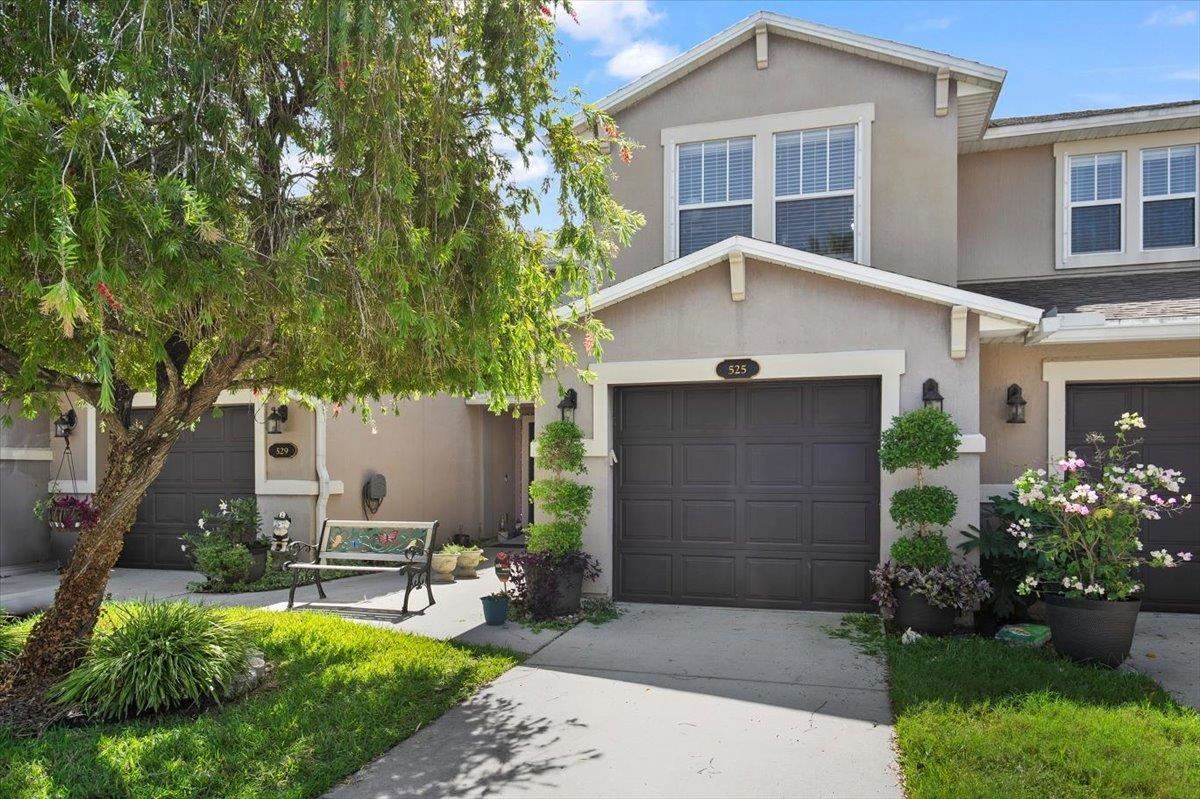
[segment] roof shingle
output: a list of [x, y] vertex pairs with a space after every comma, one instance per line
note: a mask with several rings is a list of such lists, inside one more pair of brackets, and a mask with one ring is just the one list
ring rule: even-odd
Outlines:
[[1103, 314], [1108, 320], [1200, 316], [1200, 269], [1174, 272], [1072, 277], [1037, 280], [973, 283], [959, 286], [971, 291], [1048, 310], [1055, 306], [1060, 313], [1093, 312]]
[[989, 127], [1006, 127], [1020, 125], [1099, 116], [1182, 107], [1194, 105], [1200, 100], [1194, 99], [1189, 100], [1134, 106], [1112, 108], [1083, 110], [1040, 115], [1000, 118], [991, 120]]

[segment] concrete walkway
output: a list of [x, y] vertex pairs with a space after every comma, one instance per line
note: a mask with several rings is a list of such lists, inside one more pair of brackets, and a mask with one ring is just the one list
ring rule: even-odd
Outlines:
[[900, 797], [883, 665], [844, 641], [832, 639], [820, 628], [837, 624], [841, 614], [645, 605], [628, 605], [622, 618], [601, 626], [579, 625], [329, 793], [330, 799], [381, 799], [404, 796], [515, 797]]
[[1123, 664], [1123, 668], [1140, 671], [1153, 678], [1179, 701], [1200, 709], [1200, 614], [1141, 612], [1139, 616], [1129, 659]]

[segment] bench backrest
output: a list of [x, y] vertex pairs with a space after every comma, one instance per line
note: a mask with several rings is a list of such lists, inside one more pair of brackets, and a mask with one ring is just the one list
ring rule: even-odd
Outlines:
[[438, 522], [331, 520], [326, 520], [322, 528], [318, 549], [318, 559], [326, 561], [346, 560], [369, 561], [406, 562], [411, 559], [405, 551], [410, 542], [417, 541], [421, 543], [420, 555], [426, 556], [433, 551]]

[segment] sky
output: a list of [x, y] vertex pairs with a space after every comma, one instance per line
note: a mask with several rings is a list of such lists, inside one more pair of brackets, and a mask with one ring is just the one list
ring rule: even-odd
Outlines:
[[[586, 101], [595, 101], [761, 8], [957, 56], [1009, 70], [993, 117], [1019, 116], [1200, 98], [1200, 2], [835, 2], [790, 2], [706, 0], [575, 0], [579, 23], [561, 13], [557, 19], [562, 50], [561, 86], [582, 88]], [[531, 182], [545, 176], [546, 163], [535, 160], [520, 176]], [[554, 225], [545, 208], [536, 223]]]

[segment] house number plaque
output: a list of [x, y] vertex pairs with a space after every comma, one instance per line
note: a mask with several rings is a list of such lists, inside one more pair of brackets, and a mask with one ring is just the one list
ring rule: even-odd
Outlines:
[[739, 379], [750, 379], [759, 373], [760, 367], [757, 361], [748, 358], [725, 359], [716, 366], [716, 372], [719, 377], [730, 380]]
[[298, 448], [294, 443], [286, 442], [271, 444], [268, 448], [268, 454], [274, 458], [292, 458], [298, 453]]

